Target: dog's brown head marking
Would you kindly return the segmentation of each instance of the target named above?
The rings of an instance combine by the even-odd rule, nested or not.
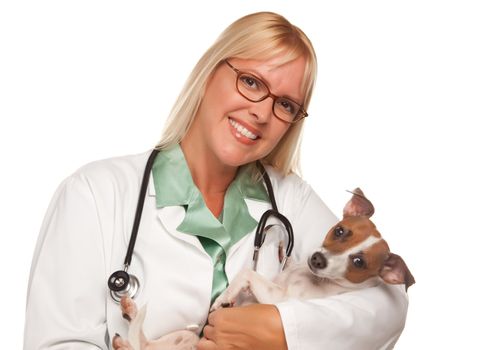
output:
[[[375,276],[381,277],[386,283],[395,284],[405,284],[407,288],[415,282],[412,275],[401,257],[391,253],[389,247],[370,218],[375,212],[374,207],[361,190],[357,187],[352,193],[352,197],[345,206],[343,212],[343,219],[329,231],[322,245],[322,250],[329,259],[338,260],[340,256],[346,256],[347,262],[343,277],[353,283],[361,283]]]

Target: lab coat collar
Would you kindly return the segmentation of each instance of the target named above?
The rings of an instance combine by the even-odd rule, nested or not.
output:
[[[170,235],[196,248],[197,251],[211,261],[211,258],[203,247],[199,239],[195,236],[187,234],[177,230],[177,228],[181,223],[185,216],[185,209],[181,206],[170,206],[172,207],[156,208],[158,221]],[[248,209],[248,210],[253,219],[255,219],[258,223],[262,215],[266,210],[271,209],[271,204],[267,202],[249,199],[245,199]],[[252,245],[254,240],[253,233],[248,234],[232,245],[227,253],[227,261],[231,261],[241,250],[240,248],[245,244]],[[149,185],[148,192],[150,197],[154,197],[156,196],[152,174],[149,180]],[[226,266],[226,272],[230,278],[235,274]]]
[[[154,191],[160,195],[156,197],[157,207],[161,207],[179,205],[188,205],[198,200],[200,194],[193,180],[180,145],[176,144],[170,148],[162,150],[157,156],[153,164],[152,173],[152,177],[154,181]],[[268,202],[269,198],[261,177],[255,179],[257,172],[254,162],[253,163],[240,167],[235,179],[229,187],[228,191],[239,193],[242,199],[251,199]]]
[[[187,232],[192,233],[192,228],[186,230],[184,226],[186,218],[184,205],[193,206],[195,198],[194,194],[200,195],[191,178],[181,149],[178,145],[173,148],[165,151],[160,155],[149,178],[148,195],[156,198],[157,210],[158,217],[169,232],[180,239],[201,248],[198,239],[194,236],[184,234]],[[231,207],[239,201],[243,201],[244,205],[248,212],[242,215],[244,225],[235,221],[233,227],[231,220],[236,220],[237,214],[231,219],[228,215],[226,224],[231,228],[231,238],[229,239],[223,235],[210,230],[203,230],[198,227],[194,230],[196,234],[213,239],[219,243],[227,251],[234,249],[246,234],[253,231],[263,212],[271,207],[262,181],[257,183],[250,178],[251,174],[248,168],[242,167],[229,190],[239,194],[234,203],[230,199],[230,213],[239,212]],[[162,171],[167,162],[175,168]],[[181,179],[180,183],[185,182],[191,185],[178,186],[179,175]],[[160,177],[168,181],[158,181]],[[229,205],[228,199],[224,205]],[[249,225],[245,224],[249,218]],[[155,196],[160,193],[160,198]],[[173,183],[172,187],[168,186]],[[224,231],[221,223],[222,231]]]

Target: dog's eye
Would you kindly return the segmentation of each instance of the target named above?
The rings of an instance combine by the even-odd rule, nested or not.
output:
[[[364,260],[360,257],[355,257],[351,259],[354,266],[358,268],[362,268],[366,265]]]
[[[336,237],[342,237],[345,233],[345,231],[343,227],[339,226],[338,226],[334,229],[334,233]]]

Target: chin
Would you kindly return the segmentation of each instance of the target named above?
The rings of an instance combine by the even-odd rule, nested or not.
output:
[[[219,152],[217,152],[217,156],[221,163],[231,167],[238,167],[250,163],[259,159],[253,155],[250,155],[246,152],[235,147],[231,147],[225,148],[225,147]]]
[[[247,158],[241,156],[237,157],[234,155],[226,155],[222,157],[220,157],[220,161],[225,165],[231,167],[239,167],[249,163],[256,160],[252,160],[246,159]]]
[[[236,167],[236,168],[249,163],[257,160],[256,158],[252,157],[248,157],[247,154],[238,151],[236,152],[235,152],[224,151],[217,155],[221,163],[227,166],[232,167]]]

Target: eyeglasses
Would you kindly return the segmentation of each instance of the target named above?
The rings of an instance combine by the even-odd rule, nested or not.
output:
[[[234,67],[226,60],[223,61],[237,74],[236,81],[236,87],[240,95],[252,102],[260,102],[271,96],[273,100],[272,111],[277,118],[288,123],[294,123],[308,116],[308,113],[303,109],[302,105],[299,104],[286,97],[280,97],[271,93],[267,85],[264,81],[253,74],[241,71]]]

